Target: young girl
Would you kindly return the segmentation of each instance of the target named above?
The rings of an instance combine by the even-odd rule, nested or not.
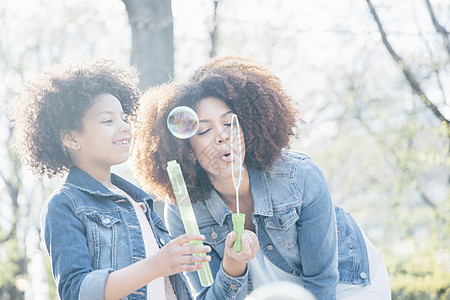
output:
[[[38,174],[51,176],[69,172],[66,182],[52,195],[43,208],[41,217],[42,233],[52,265],[52,271],[61,299],[189,299],[190,295],[182,278],[178,273],[198,270],[203,265],[191,263],[210,260],[209,256],[195,257],[191,253],[209,252],[209,246],[191,247],[186,243],[191,240],[203,240],[201,235],[183,235],[171,241],[168,233],[161,220],[154,212],[152,198],[140,189],[124,179],[111,173],[111,166],[125,162],[128,158],[132,134],[128,122],[135,114],[140,94],[136,88],[137,76],[134,70],[117,67],[105,60],[66,67],[55,66],[35,81],[26,85],[19,98],[11,119],[14,129],[17,148],[26,163]]]
[[[161,197],[173,197],[165,170],[167,161],[176,159],[180,164],[194,202],[194,208],[201,232],[206,238],[204,242],[212,247],[210,267],[215,277],[214,285],[202,288],[194,274],[186,274],[192,289],[199,299],[243,299],[253,288],[277,281],[291,281],[303,286],[314,294],[317,299],[390,299],[390,286],[387,271],[377,251],[349,214],[332,203],[326,182],[321,172],[308,156],[286,149],[299,117],[278,78],[265,68],[251,61],[236,56],[214,60],[199,69],[185,86],[166,85],[145,94],[141,115],[144,119],[137,131],[133,151],[136,173],[141,183]],[[241,128],[243,164],[243,179],[239,189],[240,211],[246,215],[245,224],[246,234],[242,239],[244,258],[231,247],[235,238],[231,215],[236,212],[236,202],[232,171],[236,167],[231,164],[230,128],[233,114],[237,115]],[[200,121],[197,133],[188,140],[180,140],[171,136],[165,125],[168,114],[173,108],[182,105],[189,106],[196,111]],[[170,233],[175,237],[184,231],[176,204],[166,206],[166,219]],[[234,152],[239,148],[234,144]]]

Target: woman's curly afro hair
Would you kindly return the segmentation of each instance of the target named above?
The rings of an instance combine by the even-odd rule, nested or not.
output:
[[[119,100],[127,117],[134,118],[141,92],[137,89],[138,75],[134,68],[120,68],[111,61],[99,60],[81,62],[65,66],[56,65],[44,72],[34,81],[30,82],[25,85],[14,106],[10,118],[13,129],[15,148],[21,156],[24,163],[30,166],[32,170],[40,176],[46,175],[50,177],[57,174],[64,174],[72,164],[64,149],[60,137],[60,132],[83,131],[81,120],[85,113],[94,103],[94,99],[99,95],[104,93],[113,95]]]
[[[188,189],[194,201],[205,200],[213,187],[202,168],[193,164],[193,154],[188,141],[178,139],[172,136],[166,125],[167,116],[173,108],[184,105],[195,109],[200,101],[208,97],[216,97],[224,101],[237,115],[245,137],[246,153],[245,162],[247,167],[262,170],[267,170],[280,155],[283,148],[289,147],[290,136],[294,135],[297,122],[302,122],[299,114],[278,78],[266,68],[248,59],[240,57],[230,56],[213,60],[197,70],[185,84],[168,83],[149,90],[143,96],[136,125],[132,153],[134,164],[134,172],[139,182],[144,188],[164,200],[168,195],[172,202],[174,199],[166,169],[168,161],[176,159],[182,169]]]

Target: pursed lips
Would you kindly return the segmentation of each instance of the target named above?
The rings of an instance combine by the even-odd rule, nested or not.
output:
[[[227,163],[230,163],[231,161],[231,150],[229,149],[225,149],[225,150],[221,152],[218,156],[218,159]]]

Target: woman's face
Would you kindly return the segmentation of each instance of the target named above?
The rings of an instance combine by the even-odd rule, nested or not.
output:
[[[199,128],[196,134],[189,140],[192,149],[200,165],[206,172],[212,183],[215,178],[227,178],[232,177],[231,152],[233,148],[234,160],[234,171],[236,176],[239,170],[239,146],[237,132],[237,126],[233,125],[233,147],[231,146],[231,125],[233,112],[222,99],[214,97],[209,97],[201,100],[195,109],[199,119]],[[245,145],[243,132],[241,128],[239,135],[241,140],[242,158],[243,163],[245,156]]]

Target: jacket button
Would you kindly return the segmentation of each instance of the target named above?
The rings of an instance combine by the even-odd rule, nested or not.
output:
[[[237,289],[237,285],[233,283],[231,285],[230,283],[230,287],[232,290],[236,290]]]
[[[360,274],[360,278],[362,279],[366,279],[367,277],[366,273],[365,272],[361,272]]]
[[[212,228],[211,238],[215,240],[216,239],[218,238],[218,234],[214,231],[214,228]]]
[[[102,220],[106,223],[109,223],[110,221],[110,219],[108,218],[104,218],[104,220]]]
[[[272,245],[268,245],[267,244],[266,249],[270,251],[273,250],[273,246]]]
[[[165,245],[165,240],[162,238],[159,239],[161,244],[164,245]]]

